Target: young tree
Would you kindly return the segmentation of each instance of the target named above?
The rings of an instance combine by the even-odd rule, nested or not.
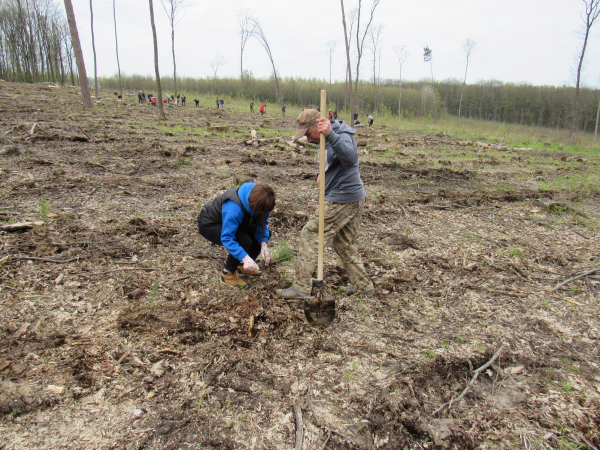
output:
[[[326,53],[328,57],[329,62],[330,74],[329,89],[331,92],[332,80],[332,65],[334,53],[337,46],[337,41],[333,40],[329,40],[327,43],[327,51]]]
[[[227,61],[225,59],[222,55],[217,55],[213,61],[211,63],[211,67],[213,71],[213,77],[215,85],[215,89],[216,88],[217,82],[217,72],[220,66],[224,65]]]
[[[469,38],[463,43],[463,50],[466,56],[466,63],[465,74],[462,88],[460,97],[459,106],[458,117],[461,118],[461,110],[463,95],[466,84],[468,66],[469,62],[469,58],[471,54],[476,48],[476,42]]]
[[[175,45],[175,29],[181,20],[179,17],[182,12],[187,6],[186,0],[160,0],[163,7],[169,19],[171,30],[173,64],[174,96],[177,97],[177,85],[176,68]]]
[[[281,100],[279,94],[279,86],[277,72],[275,67],[272,53],[265,35],[259,22],[257,18],[253,17],[250,17],[250,25],[253,32],[253,36],[258,39],[258,40],[267,53],[273,69],[273,74],[275,82],[276,96],[276,101],[280,107],[282,105]]]
[[[158,94],[157,97],[157,101],[159,109],[159,115],[161,119],[166,119],[162,98],[162,93],[160,76],[159,71],[157,37],[154,17],[153,4],[153,0],[149,0],[150,15],[152,32],[153,34],[154,54],[155,64],[155,71]]]
[[[115,0],[113,0],[113,15],[115,32],[116,54],[117,64],[118,68],[119,86],[120,90],[120,94],[122,94],[123,89],[122,87],[122,83],[119,58],[118,43],[117,32],[116,13]]]
[[[574,98],[571,124],[569,132],[569,145],[572,145],[573,139],[573,135],[578,125],[579,115],[579,107],[580,87],[582,67],[590,31],[595,21],[600,13],[600,0],[583,0],[585,7],[585,11],[581,18],[584,23],[583,33],[583,41],[580,53],[576,74],[575,96]]]
[[[79,75],[80,84],[82,92],[83,102],[84,107],[93,107],[89,88],[89,84],[85,68],[85,64],[79,38],[75,17],[71,0],[64,0],[65,8],[71,36],[71,41],[74,49]]]
[[[370,47],[373,53],[373,91],[375,108],[378,109],[377,94],[377,53],[380,49],[380,45],[382,38],[381,34],[386,25],[381,24],[377,24],[379,25],[373,26],[369,32],[370,43]]]
[[[243,55],[244,51],[247,41],[251,38],[253,34],[253,30],[251,27],[251,13],[247,10],[239,10],[237,16],[238,14],[238,22],[240,26],[240,34],[241,38],[240,45],[240,99],[243,99],[243,82],[244,78],[243,61]]]
[[[94,69],[95,91],[95,96],[97,100],[98,98],[98,92],[97,69],[97,62],[95,44],[94,30],[93,17],[93,13],[92,0],[90,0],[90,8],[91,26],[91,30],[92,44],[94,60]]]
[[[402,69],[405,62],[409,54],[409,52],[405,45],[400,47],[394,46],[393,51],[397,54],[399,65],[399,96],[398,111],[399,117],[402,117],[401,103],[402,93]]]
[[[344,32],[346,55],[347,62],[346,69],[346,90],[349,94],[350,116],[351,117],[350,122],[353,126],[354,123],[353,118],[353,107],[352,76],[351,68],[350,47],[351,37],[352,31],[348,32],[346,21],[344,6],[344,0],[340,0],[341,2],[342,20]]]
[[[424,47],[424,62],[430,62],[431,74],[432,89],[434,101],[434,123],[436,123],[437,119],[437,101],[435,87],[433,74],[432,57],[432,50],[431,50],[428,46]]]

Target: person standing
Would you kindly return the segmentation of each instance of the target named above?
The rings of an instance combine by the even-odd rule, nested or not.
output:
[[[220,101],[220,105],[221,109],[224,109],[224,99],[221,98]]]
[[[253,113],[254,113],[254,102],[251,102],[250,105],[250,112]]]
[[[282,118],[285,118],[286,109],[286,105],[284,104],[281,108],[282,114]]]
[[[321,132],[326,137],[326,163],[325,180],[317,179],[317,187],[321,182],[325,182],[325,218],[324,241],[333,240],[333,247],[341,259],[351,284],[341,289],[348,294],[360,294],[370,296],[374,295],[374,286],[363,265],[360,254],[356,251],[355,242],[358,237],[361,218],[364,208],[366,194],[359,170],[359,162],[357,146],[353,136],[357,132],[345,123],[336,120],[332,122],[326,118],[322,118],[316,109],[307,109],[296,118],[298,125],[294,140],[306,136],[309,142],[319,143]],[[312,284],[312,276],[317,264],[317,253],[319,230],[318,210],[304,227],[301,234],[298,262],[294,282],[289,288],[276,290],[277,296],[288,299],[301,298],[311,298]]]
[[[186,103],[186,96],[184,95],[183,94],[181,98],[182,106],[183,107],[185,107]]]
[[[334,110],[333,115],[333,119],[336,120],[337,120],[338,116],[338,114],[337,110]]]
[[[270,264],[271,259],[268,244],[270,234],[268,223],[270,212],[274,209],[276,196],[274,190],[268,185],[252,183],[244,183],[238,188],[233,188],[204,205],[197,218],[199,234],[214,244],[224,246],[229,253],[220,280],[239,289],[247,285],[238,275],[258,276],[262,274],[255,260],[261,254],[266,265]]]
[[[220,107],[220,103],[218,98],[216,98],[216,106],[218,110]]]
[[[371,127],[372,127],[373,123],[373,117],[370,113],[368,116],[368,126]]]

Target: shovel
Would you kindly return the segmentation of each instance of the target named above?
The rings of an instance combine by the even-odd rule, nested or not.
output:
[[[326,300],[324,296],[323,266],[324,252],[324,224],[325,202],[325,174],[326,156],[325,135],[321,133],[320,138],[319,178],[320,176],[319,197],[319,224],[318,247],[318,273],[317,280],[312,283],[316,291],[316,295],[314,299],[304,299],[304,311],[307,321],[316,326],[327,326],[333,323],[336,314],[335,307],[335,300]],[[326,105],[326,91],[321,89],[320,106],[321,117],[325,117]]]

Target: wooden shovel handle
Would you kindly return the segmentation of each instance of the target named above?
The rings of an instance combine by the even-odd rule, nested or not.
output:
[[[320,178],[319,199],[319,224],[318,247],[318,271],[317,280],[322,281],[323,277],[324,249],[324,225],[325,203],[325,176],[326,154],[326,136],[321,132],[320,137],[319,180]],[[321,117],[326,117],[326,91],[321,89],[320,106]]]

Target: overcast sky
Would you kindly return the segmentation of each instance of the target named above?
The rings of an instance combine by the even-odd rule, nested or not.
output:
[[[433,72],[436,80],[464,78],[466,58],[462,46],[467,38],[477,41],[477,50],[470,56],[467,82],[494,79],[506,82],[526,82],[538,85],[573,85],[576,62],[581,46],[583,0],[431,0],[427,1],[381,0],[373,23],[384,25],[380,72],[382,78],[399,78],[399,66],[393,46],[406,46],[409,53],[402,72],[403,80],[417,80],[430,76],[430,65],[423,62],[423,46],[433,49]],[[329,79],[328,41],[336,40],[339,44],[334,54],[332,73],[334,80],[343,80],[345,73],[345,54],[340,2],[328,0],[216,0],[210,1],[188,0],[188,5],[174,34],[178,76],[203,77],[212,76],[211,63],[221,54],[227,62],[218,69],[218,77],[240,77],[240,34],[237,13],[242,7],[258,18],[271,48],[277,70],[282,77],[296,77]],[[155,73],[148,0],[116,0],[119,53],[122,73],[143,75]],[[95,36],[99,75],[111,75],[117,73],[112,0],[93,0]],[[157,28],[161,76],[173,74],[170,25],[159,0],[154,0],[155,19]],[[93,61],[89,0],[73,0],[74,8],[88,73],[93,77]],[[583,80],[589,86],[600,86],[600,18],[589,39]],[[244,68],[261,78],[270,76],[272,66],[259,42],[254,39],[248,42],[244,55]],[[361,67],[361,79],[372,77],[373,55],[371,49],[365,49]],[[345,0],[346,15],[357,6],[358,0]],[[363,0],[365,18],[372,0]]]

